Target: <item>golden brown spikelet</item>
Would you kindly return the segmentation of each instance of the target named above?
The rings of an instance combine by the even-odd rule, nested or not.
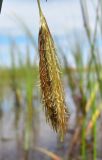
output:
[[[63,87],[62,87],[60,71],[59,66],[57,59],[55,45],[54,47],[54,42],[50,32],[44,16],[43,15],[41,9],[40,10],[41,28],[40,27],[39,36],[39,52],[40,60],[39,64],[40,78],[41,85],[42,97],[43,102],[46,116],[47,121],[48,121],[56,132],[58,132],[62,139],[67,129],[68,123],[67,125],[68,119],[68,115],[69,117],[68,111],[65,104]]]

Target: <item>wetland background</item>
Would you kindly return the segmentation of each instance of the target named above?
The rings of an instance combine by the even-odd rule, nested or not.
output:
[[[43,160],[47,160],[51,159],[56,160],[102,160],[102,58],[101,60],[102,52],[102,4],[101,0],[95,0],[91,1],[87,0],[74,0],[70,1],[64,0],[48,0],[47,4],[44,0],[41,1],[44,14],[54,39],[56,45],[58,56],[62,70],[62,79],[65,90],[65,97],[67,106],[70,108],[70,113],[69,128],[64,140],[64,142],[60,142],[59,136],[57,136],[46,122],[41,100],[39,76],[39,65],[38,42],[39,18],[38,9],[36,1],[30,0],[32,1],[23,0],[19,2],[16,0],[5,0],[3,4],[2,12],[0,16],[0,160]]]

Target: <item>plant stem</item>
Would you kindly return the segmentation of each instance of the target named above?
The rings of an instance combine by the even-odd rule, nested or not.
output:
[[[40,0],[37,0],[39,11],[40,17],[42,12],[40,4]]]
[[[96,141],[97,136],[97,132],[96,121],[95,122],[93,128],[93,140],[94,138],[93,147],[93,160],[96,160],[97,158],[97,139]],[[95,103],[94,101],[93,108],[93,115],[96,111],[96,108]]]
[[[86,160],[86,141],[85,134],[85,130],[86,126],[85,128],[86,124],[86,117],[84,117],[82,129],[82,160]]]

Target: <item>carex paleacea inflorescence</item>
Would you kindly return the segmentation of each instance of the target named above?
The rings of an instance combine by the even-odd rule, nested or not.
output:
[[[69,113],[66,107],[63,88],[61,80],[60,69],[57,58],[56,51],[55,47],[54,42],[49,29],[45,18],[41,9],[40,2],[39,0],[38,0],[38,4],[40,16],[40,21],[41,25],[39,33],[39,52],[40,60],[39,65],[40,79],[42,95],[42,99],[44,107],[46,118],[47,122],[49,122],[54,130],[60,135],[61,139],[63,139],[65,132],[66,134],[68,123],[67,125],[69,114]]]

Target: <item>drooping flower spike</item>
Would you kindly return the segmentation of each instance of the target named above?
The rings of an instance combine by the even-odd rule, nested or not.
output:
[[[41,85],[42,99],[44,107],[46,118],[47,122],[49,122],[53,129],[60,135],[61,139],[63,139],[65,132],[66,134],[68,123],[69,113],[66,107],[64,96],[63,86],[62,85],[60,72],[60,68],[58,63],[56,51],[55,47],[54,42],[49,29],[45,18],[41,9],[40,2],[39,0],[38,0],[38,4],[40,16],[40,21],[41,25],[39,33],[39,54],[40,60],[39,64],[40,80]]]

